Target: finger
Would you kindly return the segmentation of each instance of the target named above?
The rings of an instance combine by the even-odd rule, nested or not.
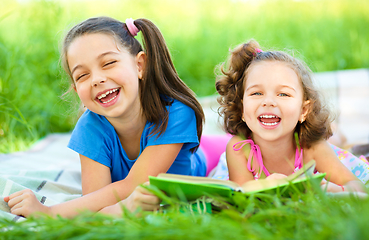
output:
[[[22,195],[20,196],[19,196],[12,198],[8,201],[8,205],[11,209],[12,208],[16,205],[23,201],[23,199]]]
[[[9,196],[7,196],[2,199],[6,202],[10,201],[9,200]]]
[[[141,186],[137,186],[136,190],[140,193],[146,195],[153,195],[155,194],[151,191]],[[150,184],[144,184],[147,186]]]
[[[7,195],[4,199],[4,201],[6,197],[8,201],[13,198],[17,197],[23,194],[24,190],[23,190],[21,191],[20,191],[13,193],[8,196]]]
[[[23,206],[23,202],[20,202],[16,203],[16,204],[12,206],[10,210],[11,210],[11,213],[16,214],[13,212],[17,211],[21,211],[20,210]]]
[[[155,205],[159,205],[161,201],[161,199],[154,195],[150,194],[151,195],[142,195],[140,201],[141,203],[146,204]]]
[[[149,181],[146,182],[141,185],[147,186],[150,185]]]
[[[33,194],[32,190],[28,189],[24,189],[24,190],[19,191],[12,194],[7,197],[10,199],[26,194]]]
[[[151,211],[158,210],[160,206],[159,204],[152,204],[142,203],[141,202],[140,207],[143,211]]]
[[[12,207],[18,203],[22,202],[28,199],[36,198],[34,194],[31,190],[27,189],[22,191],[21,190],[22,194],[21,195],[13,197],[9,196],[8,206],[11,207]]]
[[[11,209],[10,213],[16,215],[20,216],[24,216],[22,208],[18,208],[16,209]]]

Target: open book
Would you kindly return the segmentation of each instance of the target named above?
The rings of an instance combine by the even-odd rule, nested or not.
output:
[[[260,179],[246,182],[241,186],[235,182],[204,177],[198,177],[183,175],[162,173],[157,176],[158,177],[149,176],[150,184],[155,186],[166,193],[169,196],[175,197],[189,201],[191,201],[205,195],[219,196],[228,198],[232,195],[234,191],[241,192],[245,194],[250,194],[260,192],[270,193],[272,194],[278,191],[283,192],[283,195],[288,196],[291,191],[304,191],[309,181],[320,181],[324,178],[325,173],[314,174],[315,165],[315,161],[313,160],[294,173],[282,179]]]

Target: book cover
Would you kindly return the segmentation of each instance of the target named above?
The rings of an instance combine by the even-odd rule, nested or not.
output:
[[[157,177],[149,176],[150,183],[166,193],[169,197],[175,197],[185,201],[191,201],[205,195],[218,196],[226,198],[230,198],[234,192],[241,192],[246,195],[260,192],[272,194],[276,193],[278,191],[284,196],[288,196],[291,192],[297,190],[303,192],[307,185],[308,181],[320,181],[324,178],[325,173],[314,174],[315,165],[315,161],[312,160],[299,170],[285,178],[279,179],[264,179],[249,181],[241,186],[234,182],[204,177],[198,177],[174,174],[159,174]]]

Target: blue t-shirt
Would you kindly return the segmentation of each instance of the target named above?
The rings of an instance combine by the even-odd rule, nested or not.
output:
[[[68,145],[69,148],[77,152],[110,168],[112,180],[112,182],[118,181],[124,179],[137,159],[129,159],[120,142],[120,140],[114,128],[106,118],[87,109],[77,122]],[[169,112],[168,124],[166,130],[158,138],[158,134],[150,135],[153,123],[147,122],[141,136],[139,157],[147,146],[166,144],[184,143],[178,155],[170,168],[169,167],[168,173],[198,176],[205,176],[206,170],[205,156],[199,148],[195,153],[191,153],[190,149],[198,145],[196,118],[194,111],[188,106],[177,100],[174,100],[167,108]]]

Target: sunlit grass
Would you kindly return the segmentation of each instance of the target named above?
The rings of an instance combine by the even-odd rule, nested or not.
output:
[[[139,211],[140,215],[133,213],[127,213],[120,217],[111,217],[98,214],[84,213],[73,219],[43,217],[36,219],[29,219],[15,223],[10,220],[0,219],[0,233],[1,239],[116,239],[202,239],[295,239],[367,239],[369,235],[367,224],[369,217],[368,199],[357,199],[353,197],[339,198],[329,197],[317,189],[313,190],[309,188],[308,192],[294,195],[290,198],[257,195],[239,200],[242,204],[237,208],[232,208],[219,212],[209,213],[189,211],[184,204],[181,209],[175,203],[172,207],[158,213],[143,213]]]
[[[369,50],[367,25],[369,27],[369,2],[361,0],[319,0],[302,1],[282,0],[246,1],[206,0],[194,1],[169,0],[81,1],[19,1],[11,0],[1,2],[0,24],[0,152],[8,152],[24,150],[33,142],[51,132],[61,132],[70,131],[74,126],[77,116],[78,103],[72,93],[66,96],[67,101],[60,97],[69,89],[69,81],[61,70],[59,62],[59,44],[67,29],[84,19],[93,16],[109,15],[124,21],[128,17],[137,18],[144,17],[152,20],[161,29],[171,51],[175,65],[181,78],[200,96],[215,95],[215,66],[225,60],[229,49],[252,38],[256,39],[264,49],[293,49],[296,55],[302,57],[314,71],[330,71],[342,69],[365,68],[369,67]]]

